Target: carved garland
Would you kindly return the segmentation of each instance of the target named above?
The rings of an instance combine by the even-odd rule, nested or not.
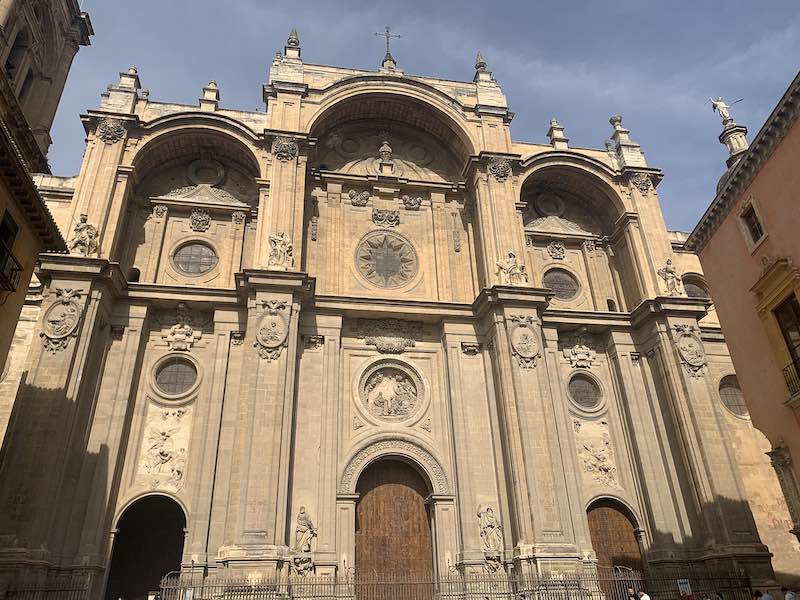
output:
[[[375,208],[372,213],[372,220],[377,226],[384,227],[397,227],[400,223],[400,215],[398,210],[379,209]]]
[[[362,207],[366,206],[370,197],[369,192],[365,191],[360,192],[360,193],[355,190],[350,190],[348,195],[351,201],[351,205],[358,207]]]
[[[70,338],[76,337],[81,314],[81,308],[77,303],[83,290],[70,288],[56,288],[56,299],[46,311],[43,318],[41,337],[45,351],[54,354],[67,348]]]
[[[112,145],[121,140],[125,134],[125,128],[122,122],[118,119],[104,118],[99,124],[97,128],[97,137],[106,144]]]
[[[279,160],[283,162],[287,162],[296,158],[299,153],[299,148],[297,142],[289,138],[283,137],[277,137],[272,144],[272,154]]]
[[[415,341],[422,336],[422,324],[417,322],[410,322],[391,318],[374,320],[366,319],[358,319],[358,337],[365,340],[365,344],[374,346],[380,353],[398,354],[404,352],[407,348],[415,346]]]
[[[436,459],[426,450],[408,441],[395,439],[389,439],[372,444],[362,449],[353,456],[347,464],[342,474],[338,488],[340,494],[354,494],[357,479],[364,466],[372,460],[381,456],[392,455],[398,455],[405,456],[414,460],[424,469],[430,480],[436,494],[450,494],[450,488],[444,470]]]
[[[512,173],[512,168],[510,163],[507,159],[501,158],[491,160],[488,166],[488,172],[494,176],[497,181],[503,183]]]

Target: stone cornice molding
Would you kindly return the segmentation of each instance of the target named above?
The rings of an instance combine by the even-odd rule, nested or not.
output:
[[[515,308],[534,308],[541,314],[547,307],[553,295],[552,291],[546,288],[515,286],[496,285],[489,288],[484,288],[478,295],[472,305],[473,313],[476,317],[480,317],[493,307],[497,306]]]
[[[752,182],[778,145],[800,116],[800,71],[794,79],[754,139],[749,148],[727,174],[727,179],[691,233],[686,242],[686,247],[693,252],[701,252],[722,222],[729,214],[733,205],[743,192]]]
[[[664,316],[674,316],[698,320],[702,319],[707,313],[707,307],[710,303],[707,299],[670,296],[659,296],[659,297],[645,300],[631,312],[631,325],[635,328],[639,328],[652,319]]]
[[[514,153],[495,152],[482,150],[476,155],[470,157],[462,170],[462,177],[467,180],[482,168],[486,171],[492,163],[498,161],[506,161],[512,169],[506,178],[510,178],[514,176],[514,171],[518,170],[522,160],[521,155]]]
[[[237,288],[243,297],[247,297],[250,290],[265,290],[291,293],[297,295],[303,303],[309,303],[313,301],[316,281],[314,277],[309,277],[307,273],[287,271],[274,271],[258,269],[246,269],[235,274]]]
[[[128,285],[119,263],[109,261],[105,259],[85,257],[77,255],[65,254],[44,253],[39,256],[39,264],[36,270],[36,275],[43,283],[48,282],[55,277],[61,277],[70,281],[105,282],[116,298],[127,296]]]

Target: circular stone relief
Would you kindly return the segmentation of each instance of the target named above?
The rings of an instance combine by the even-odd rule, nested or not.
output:
[[[73,333],[77,327],[79,319],[80,310],[76,303],[72,301],[63,302],[59,301],[51,305],[47,311],[43,320],[43,328],[48,337],[56,340],[65,338]]]
[[[424,389],[421,379],[413,369],[401,363],[389,361],[382,361],[369,368],[362,377],[359,387],[359,393],[362,404],[369,414],[383,421],[402,421],[408,419],[417,412],[423,399]]]
[[[360,242],[356,250],[356,267],[363,277],[373,285],[384,288],[395,288],[403,286],[413,279],[418,270],[418,260],[415,250],[406,239],[396,233],[380,231],[369,234]]]

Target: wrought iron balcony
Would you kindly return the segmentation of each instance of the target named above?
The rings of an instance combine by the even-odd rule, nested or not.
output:
[[[792,397],[800,394],[800,362],[795,360],[783,369],[783,373],[786,384]]]
[[[0,242],[0,291],[13,292],[17,290],[19,283],[21,274],[23,269],[19,263],[5,243]]]

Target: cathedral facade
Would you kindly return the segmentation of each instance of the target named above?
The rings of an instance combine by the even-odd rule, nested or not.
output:
[[[611,118],[611,138],[603,149],[570,148],[563,126],[551,120],[546,144],[512,141],[507,100],[479,54],[472,82],[456,82],[404,74],[389,54],[374,72],[305,64],[295,32],[271,64],[262,113],[222,108],[217,84],[210,82],[195,106],[152,101],[132,67],[82,116],[89,139],[78,177],[39,176],[37,183],[69,245],[70,254],[42,254],[0,393],[14,408],[6,429],[1,468],[0,574],[91,571],[94,597],[139,598],[146,573],[232,571],[330,575],[350,572],[435,577],[452,572],[557,571],[622,567],[651,571],[692,565],[746,573],[763,586],[783,571],[796,561],[788,514],[761,438],[748,420],[727,349],[706,295],[698,260],[664,224],[656,189],[663,174],[649,165],[618,115]]]

